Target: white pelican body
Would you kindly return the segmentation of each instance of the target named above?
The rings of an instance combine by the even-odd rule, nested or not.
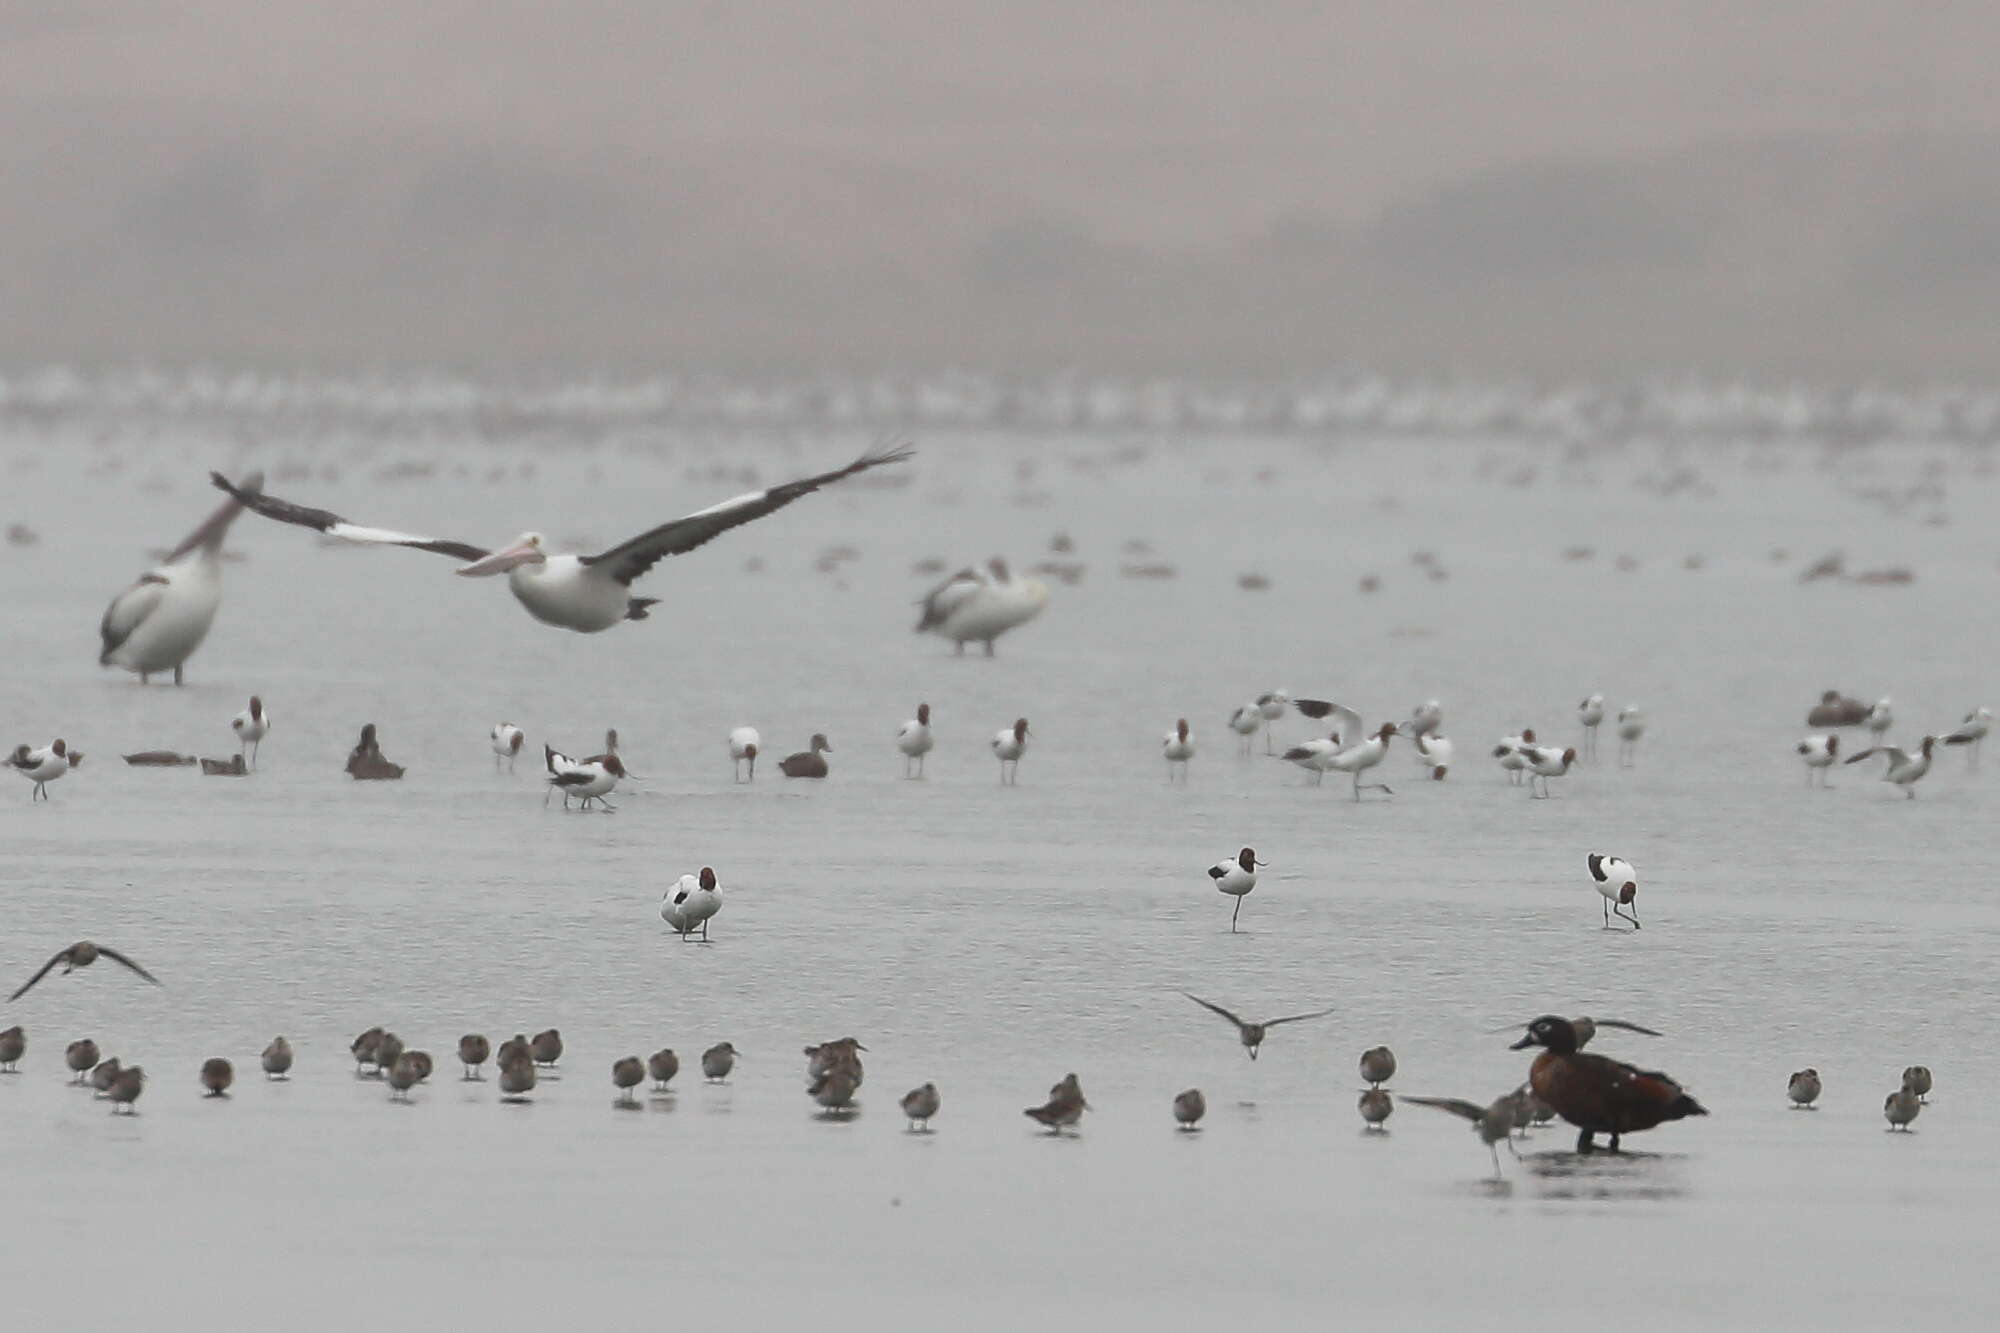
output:
[[[1592,694],[1584,699],[1578,706],[1578,716],[1584,732],[1583,754],[1594,761],[1596,753],[1597,731],[1605,716],[1605,697],[1601,694]]]
[[[1510,785],[1519,785],[1529,766],[1525,752],[1535,744],[1536,738],[1535,733],[1531,727],[1518,734],[1503,737],[1492,752],[1502,768],[1507,772]]]
[[[307,527],[353,543],[402,546],[447,555],[465,562],[456,572],[470,578],[506,573],[514,596],[537,621],[583,633],[601,632],[629,619],[642,620],[657,599],[632,597],[629,586],[663,557],[690,552],[726,531],[769,514],[803,496],[859,472],[909,458],[909,449],[888,449],[867,454],[843,468],[733,498],[659,526],[597,555],[548,554],[541,533],[525,532],[512,544],[495,552],[465,543],[356,525],[328,511],[312,509],[236,487],[218,474],[210,474],[215,485],[267,518]]]
[[[1526,746],[1520,751],[1528,764],[1531,798],[1545,799],[1550,795],[1547,784],[1548,778],[1566,775],[1577,758],[1576,749],[1570,748],[1559,751],[1551,747]],[[1540,791],[1536,790],[1537,778],[1540,782]]]
[[[1635,756],[1637,743],[1646,730],[1646,721],[1642,711],[1638,707],[1629,705],[1618,713],[1616,721],[1620,745],[1620,761],[1622,766],[1630,766]]]
[[[1169,783],[1173,781],[1177,764],[1184,783],[1187,776],[1187,765],[1195,751],[1188,722],[1184,718],[1177,721],[1176,729],[1165,734],[1163,738],[1163,756],[1167,765]]]
[[[738,781],[754,781],[754,766],[761,747],[761,736],[755,727],[747,726],[738,726],[729,733],[728,744],[733,763],[733,776]]]
[[[19,745],[6,762],[34,784],[30,800],[47,799],[46,784],[59,779],[70,771],[72,765],[65,741],[58,738],[51,745],[34,750],[25,744]]]
[[[1829,785],[1826,780],[1830,768],[1836,760],[1840,738],[1835,734],[1820,734],[1806,737],[1797,743],[1796,750],[1804,764],[1808,786],[1816,785],[1815,774],[1818,774],[1817,785]]]
[[[707,939],[707,921],[720,910],[721,902],[718,878],[711,867],[703,867],[699,874],[684,874],[664,897],[660,909],[662,919],[679,932],[684,940],[699,926],[703,941]]]
[[[263,706],[260,697],[252,695],[248,708],[231,719],[231,727],[238,739],[240,745],[247,749],[250,763],[254,767],[258,748],[263,737],[268,733],[270,726],[270,716]]]
[[[994,557],[985,571],[970,567],[957,572],[929,591],[919,604],[923,611],[914,629],[919,633],[930,632],[953,641],[956,653],[962,654],[967,641],[982,641],[988,657],[994,654],[994,641],[1001,634],[1034,618],[1046,607],[1049,589],[1039,579],[1015,579],[1004,560]]]
[[[144,574],[109,604],[100,622],[100,666],[117,666],[136,673],[144,684],[152,673],[173,670],[176,685],[182,683],[184,663],[202,643],[221,604],[221,545],[231,525],[246,505],[234,496],[219,507],[160,564]],[[262,473],[248,476],[240,491],[247,497],[261,491]]]
[[[496,758],[496,770],[501,760],[506,760],[509,771],[513,771],[515,760],[525,741],[523,730],[507,721],[495,725],[489,735],[489,744]]]
[[[935,745],[930,726],[930,707],[927,702],[919,704],[916,717],[905,721],[897,731],[896,747],[906,758],[905,770],[907,778],[919,778],[923,776],[924,758]]]
[[[1919,752],[1914,756],[1895,746],[1870,747],[1848,758],[1845,762],[1849,764],[1860,762],[1878,753],[1887,754],[1889,762],[1882,780],[1897,784],[1903,788],[1907,798],[1914,798],[1914,784],[1926,775],[1931,765],[1936,738],[1928,735],[1923,737]]]
[[[1611,929],[1610,918],[1614,914],[1631,922],[1635,930],[1640,928],[1636,915],[1636,872],[1630,863],[1618,857],[1592,853],[1587,856],[1587,866],[1596,889],[1604,899],[1604,929]],[[1630,913],[1619,909],[1625,906],[1631,907]]]
[[[1265,864],[1256,860],[1253,848],[1245,847],[1234,857],[1223,860],[1210,867],[1207,872],[1218,891],[1236,898],[1236,905],[1232,913],[1231,928],[1234,933],[1243,897],[1253,890],[1257,881],[1256,869]]]
[[[991,742],[992,750],[1000,762],[1001,780],[1004,785],[1017,781],[1019,760],[1025,752],[1028,739],[1028,721],[1022,717],[1012,727],[998,732]]]
[[[1989,733],[1993,716],[1991,709],[1980,707],[1967,714],[1960,725],[1941,739],[1947,745],[1968,745],[1968,768],[1977,768],[1983,741]]]
[[[1266,725],[1259,706],[1254,702],[1237,707],[1229,717],[1228,725],[1241,739],[1240,753],[1247,755],[1251,752],[1254,735]]]

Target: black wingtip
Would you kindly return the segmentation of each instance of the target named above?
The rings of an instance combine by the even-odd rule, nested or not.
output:
[[[1321,719],[1331,714],[1335,705],[1329,701],[1313,699],[1298,699],[1293,701],[1296,709],[1305,716],[1316,719]]]

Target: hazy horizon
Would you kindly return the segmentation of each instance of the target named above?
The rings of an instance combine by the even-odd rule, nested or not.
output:
[[[1985,313],[2000,296],[2000,102],[1983,64],[2000,33],[2000,13],[1946,4],[1886,14],[1868,4],[1665,4],[1615,13],[1575,0],[1503,8],[1448,2],[1371,8],[1280,1],[906,6],[868,0],[827,11],[760,5],[583,3],[548,12],[443,0],[413,10],[372,0],[325,10],[214,0],[163,13],[129,0],[0,4],[6,303],[0,362],[504,370],[1046,369],[1276,375],[1346,362],[1406,370],[1618,376],[1659,370],[1840,379],[2000,378]]]

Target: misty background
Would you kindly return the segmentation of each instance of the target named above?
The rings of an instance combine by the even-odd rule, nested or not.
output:
[[[1290,0],[757,3],[190,3],[167,7],[135,0],[0,0],[1,363],[345,370],[418,365],[481,373],[699,368],[731,373],[938,368],[1268,375],[1352,362],[1391,370],[1615,376],[1651,372],[1914,382],[1995,376],[1990,311],[2000,297],[1999,10],[1966,4],[1476,2],[1349,5]]]

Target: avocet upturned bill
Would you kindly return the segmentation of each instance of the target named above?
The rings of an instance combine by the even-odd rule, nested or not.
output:
[[[249,701],[248,707],[232,719],[231,726],[240,743],[247,751],[247,758],[251,766],[255,766],[257,753],[261,740],[270,730],[270,716],[264,707],[260,696],[253,695]]]
[[[1585,757],[1594,760],[1596,755],[1598,729],[1605,716],[1605,697],[1601,694],[1593,693],[1580,702],[1578,709],[1579,720],[1584,732],[1582,751]]]
[[[1587,856],[1587,867],[1596,888],[1604,900],[1604,929],[1611,929],[1610,919],[1613,914],[1631,922],[1635,930],[1641,928],[1636,916],[1636,872],[1630,863],[1619,857],[1590,852]],[[1629,913],[1621,908],[1630,908]]]
[[[506,763],[509,771],[513,771],[516,758],[526,739],[521,728],[504,721],[495,725],[489,736],[489,745],[495,756],[497,769],[503,759]]]
[[[584,633],[602,632],[627,620],[646,619],[648,608],[660,599],[631,597],[630,585],[662,558],[692,551],[728,530],[761,518],[812,492],[862,472],[908,459],[914,450],[902,447],[872,451],[841,468],[736,497],[661,525],[596,555],[549,554],[543,534],[529,531],[496,552],[460,542],[359,526],[335,514],[263,495],[212,472],[211,481],[243,505],[268,518],[313,529],[348,542],[405,547],[442,554],[466,562],[455,572],[468,578],[507,574],[512,592],[529,614],[543,623]]]
[[[608,813],[617,809],[604,799],[627,774],[621,760],[614,754],[604,754],[580,762],[545,745],[545,763],[550,775],[548,780],[550,791],[562,791],[567,809],[572,797],[581,798],[581,809],[588,809],[593,799]]]
[[[1565,776],[1576,761],[1577,753],[1574,748],[1567,748],[1559,751],[1552,747],[1524,746],[1520,752],[1528,767],[1531,798],[1545,799],[1549,797],[1548,778]],[[1539,791],[1535,790],[1539,781]]]
[[[707,921],[720,910],[721,898],[717,876],[711,867],[704,866],[698,874],[684,874],[663,898],[660,910],[661,919],[679,932],[684,942],[699,927],[702,943],[708,939]]]
[[[934,747],[934,739],[930,725],[930,704],[920,701],[914,718],[905,721],[898,730],[896,741],[897,748],[905,757],[905,778],[923,778],[925,757]]]
[[[16,747],[6,762],[34,784],[31,800],[48,799],[46,784],[59,779],[69,772],[72,765],[65,740],[58,738],[51,745],[36,749],[24,743]]]
[[[993,657],[998,636],[1038,616],[1048,603],[1048,589],[1040,579],[1014,577],[1005,561],[995,556],[984,570],[973,567],[962,569],[928,591],[918,604],[923,610],[914,628],[917,633],[930,632],[953,641],[956,654],[962,654],[967,641],[983,642],[986,656]]]
[[[1863,750],[1844,760],[1848,764],[1858,763],[1879,753],[1888,756],[1888,764],[1882,779],[1903,787],[1907,798],[1915,798],[1914,784],[1926,775],[1931,766],[1936,737],[1927,735],[1923,737],[1918,754],[1914,756],[1895,746],[1875,746]]]
[[[1958,727],[1941,738],[1944,744],[1968,746],[1968,768],[1978,768],[1979,756],[1984,740],[1990,731],[1993,715],[1990,709],[1981,706],[1968,713]]]
[[[153,673],[172,670],[177,686],[183,682],[183,665],[205,639],[221,603],[221,547],[229,528],[245,507],[245,497],[257,495],[264,481],[261,472],[247,476],[239,493],[216,509],[158,565],[149,570],[110,603],[100,622],[100,666],[117,666],[137,674],[144,685]]]
[[[1025,752],[1029,737],[1029,725],[1027,719],[1019,718],[1012,726],[997,733],[990,743],[993,751],[1000,763],[1001,783],[1011,785],[1017,782],[1019,761]]]
[[[1235,933],[1243,897],[1253,890],[1257,882],[1257,870],[1267,864],[1257,860],[1253,848],[1243,847],[1235,857],[1223,860],[1210,867],[1207,872],[1219,892],[1234,897],[1236,901],[1231,920],[1231,932]]]
[[[1807,785],[1831,786],[1827,781],[1829,768],[1836,762],[1839,745],[1839,735],[1830,733],[1808,736],[1798,742],[1796,749],[1805,767]]]
[[[734,728],[729,734],[728,745],[732,760],[732,772],[734,780],[741,782],[754,780],[754,767],[761,745],[761,736],[755,727],[745,725]]]
[[[1195,751],[1188,720],[1178,718],[1175,730],[1165,734],[1163,738],[1163,756],[1166,762],[1168,779],[1170,783],[1174,780],[1176,764],[1178,765],[1182,782],[1187,780],[1188,763]]]

